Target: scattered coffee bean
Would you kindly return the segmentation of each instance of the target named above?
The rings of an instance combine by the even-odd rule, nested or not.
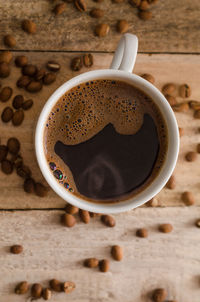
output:
[[[42,295],[42,291],[43,289],[41,285],[42,284],[36,283],[32,285],[31,290],[31,295],[33,298],[37,298],[37,299],[41,297]]]
[[[39,92],[42,88],[42,83],[39,81],[32,81],[26,86],[26,90],[29,92],[34,93]]]
[[[105,259],[104,259],[100,261],[99,262],[99,270],[102,272],[108,272],[109,268],[110,268],[110,264],[109,260]]]
[[[103,24],[98,24],[95,28],[95,34],[99,37],[104,37],[109,33],[110,27],[108,24],[102,23]]]
[[[51,299],[52,293],[50,289],[49,288],[45,288],[44,290],[43,288],[42,296],[44,300],[48,300]]]
[[[190,97],[191,93],[191,89],[189,85],[188,84],[184,84],[180,86],[180,88],[179,93],[182,98],[186,98]]]
[[[59,280],[55,279],[52,279],[52,281],[51,279],[49,283],[51,288],[52,289],[57,292],[61,292],[62,290],[62,284]]]
[[[141,0],[129,0],[129,3],[134,7],[139,7],[141,2]]]
[[[67,281],[63,283],[63,291],[67,294],[72,292],[76,287],[75,283],[71,281]]]
[[[200,228],[200,219],[197,219],[195,223],[196,227]]]
[[[139,228],[141,229],[137,229],[136,234],[137,237],[144,238],[148,237],[148,230],[144,228]]]
[[[147,2],[149,1],[143,0],[142,0],[139,6],[139,9],[143,11],[145,11],[149,9],[150,7],[149,3]]]
[[[164,302],[166,300],[167,294],[166,290],[162,288],[157,288],[159,289],[155,289],[153,292],[152,296],[152,300],[155,302]]]
[[[8,152],[8,147],[4,145],[0,145],[0,162],[5,159],[6,159]]]
[[[23,67],[28,64],[28,58],[26,56],[22,55],[21,56],[17,56],[15,59],[15,65],[18,67]]]
[[[12,108],[8,107],[4,108],[4,109],[1,116],[2,121],[6,123],[10,121],[11,120],[13,116],[13,112]]]
[[[165,97],[170,105],[171,106],[173,106],[177,104],[177,101],[175,97],[167,94],[166,96],[165,94]]]
[[[15,293],[20,295],[23,294],[27,293],[29,289],[29,285],[27,281],[23,281],[21,282],[17,285],[15,289]]]
[[[187,102],[181,102],[183,103],[178,103],[172,106],[173,111],[178,112],[188,112],[189,108],[189,106]]]
[[[168,83],[166,84],[162,87],[162,91],[164,95],[169,95],[173,94],[176,88],[176,85],[172,83]]]
[[[79,215],[82,221],[86,224],[88,224],[90,221],[90,215],[88,211],[82,210],[80,208],[79,213]]]
[[[170,224],[163,224],[159,225],[159,228],[158,228],[160,232],[164,233],[168,233],[172,232],[173,228],[174,227]]]
[[[3,173],[7,174],[11,174],[13,171],[13,163],[10,161],[5,159],[1,161],[1,169]]]
[[[84,266],[90,268],[96,268],[99,264],[99,260],[95,258],[89,258],[84,261]]]
[[[74,71],[78,71],[82,68],[83,64],[83,62],[82,57],[76,57],[72,59],[71,64],[71,69]]]
[[[0,63],[4,62],[8,64],[11,62],[13,56],[11,52],[9,51],[3,51],[5,52],[1,52],[0,55]]]
[[[199,119],[200,119],[200,110],[198,110],[194,112],[194,118]]]
[[[151,83],[154,84],[155,82],[155,78],[150,74],[142,74],[141,77],[145,79]]]
[[[104,11],[103,10],[98,8],[95,8],[90,11],[90,16],[94,18],[100,18],[104,16]]]
[[[31,171],[28,166],[22,165],[20,165],[17,169],[17,175],[23,178],[29,178],[31,174]]]
[[[34,77],[36,81],[39,81],[43,79],[46,73],[46,70],[43,68],[42,68],[38,70],[37,71]]]
[[[166,185],[167,188],[170,189],[174,189],[176,185],[175,177],[173,174],[169,179]]]
[[[76,207],[68,203],[65,208],[65,211],[69,214],[73,215],[78,213],[79,209]]]
[[[185,155],[185,159],[189,162],[195,161],[197,158],[197,153],[195,152],[191,152],[193,151],[189,152]]]
[[[36,195],[40,197],[44,197],[47,196],[48,192],[47,189],[43,184],[39,183],[35,183],[35,191]]]
[[[180,127],[179,128],[179,134],[181,138],[184,134],[184,129]]]
[[[18,79],[17,83],[17,87],[21,88],[25,88],[31,81],[30,77],[28,76],[22,76]]]
[[[27,65],[25,65],[22,69],[22,74],[25,75],[29,76],[33,76],[35,75],[37,71],[37,67],[35,65],[29,64]]]
[[[48,61],[46,67],[51,71],[55,71],[53,72],[59,71],[61,67],[59,63],[55,61]]]
[[[16,41],[14,36],[10,35],[6,35],[5,37],[4,35],[4,44],[7,46],[12,48],[16,46]]]
[[[93,55],[91,54],[85,54],[83,57],[83,62],[86,67],[91,67],[93,64]]]
[[[21,108],[24,101],[24,97],[21,95],[16,95],[13,100],[12,105],[15,109],[17,109]]]
[[[23,246],[19,245],[13,245],[12,247],[11,245],[10,252],[14,254],[19,254],[23,252]]]
[[[29,20],[23,20],[22,23],[22,29],[26,32],[30,34],[35,34],[37,29],[36,26],[36,25],[33,21]]]
[[[152,12],[147,10],[145,11],[139,11],[138,15],[140,19],[144,20],[145,21],[152,19]]]
[[[200,110],[200,102],[198,101],[192,100],[187,103],[189,103],[189,107],[192,109],[196,110]]]
[[[33,101],[34,100],[30,99],[26,101],[22,104],[23,111],[24,110],[29,110],[33,105]]]
[[[110,227],[114,227],[116,223],[114,218],[112,216],[108,215],[103,215],[101,216],[101,220],[106,226]]]
[[[20,148],[20,143],[18,139],[16,138],[12,137],[8,139],[7,143],[8,151],[13,154],[17,154],[19,152]]]
[[[116,245],[112,246],[111,250],[111,254],[114,260],[119,261],[121,261],[123,257],[123,251],[122,247],[119,246],[119,245]]]
[[[7,102],[10,98],[12,95],[13,91],[11,87],[6,87],[2,88],[2,89],[0,93],[0,101],[3,102]]]
[[[75,0],[75,2],[74,3],[76,8],[81,12],[87,11],[86,10],[86,4],[84,0]]]
[[[56,16],[60,15],[65,11],[66,7],[66,3],[61,3],[57,4],[54,8],[53,11]]]
[[[0,78],[5,78],[9,76],[10,72],[10,68],[8,64],[9,63],[3,62],[1,63],[0,64]]]
[[[116,27],[118,32],[122,34],[122,33],[126,33],[128,31],[129,27],[129,25],[127,21],[125,20],[120,20],[117,22],[117,26]]]
[[[76,224],[76,220],[75,217],[70,214],[63,214],[61,217],[61,221],[63,224],[64,225],[67,227],[72,227]]]
[[[43,79],[43,83],[46,85],[50,85],[52,83],[56,80],[56,75],[54,73],[50,72],[46,74]]]
[[[13,113],[12,122],[14,126],[18,126],[21,125],[24,119],[24,113],[22,109],[18,109],[20,110],[17,110]]]
[[[200,143],[198,144],[197,145],[197,152],[200,153]]]
[[[27,193],[34,193],[35,189],[35,183],[33,179],[32,178],[28,178],[26,179],[25,179],[23,187],[24,187],[24,191]]]
[[[188,191],[186,191],[182,193],[182,200],[185,204],[185,205],[189,206],[194,205],[195,201],[195,199],[193,193]]]

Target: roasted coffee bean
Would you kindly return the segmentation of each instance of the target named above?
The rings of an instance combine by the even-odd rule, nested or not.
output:
[[[195,203],[195,199],[193,193],[188,191],[186,191],[182,193],[182,201],[186,204],[184,205],[190,206],[194,204]]]
[[[15,65],[18,67],[23,67],[28,64],[28,58],[26,56],[22,55],[21,56],[17,56],[15,59]]]
[[[89,258],[85,260],[84,261],[84,266],[89,268],[93,268],[98,267],[99,263],[99,260],[95,258]]]
[[[144,20],[145,21],[152,19],[152,12],[147,10],[145,11],[139,11],[138,15],[140,19]]]
[[[36,81],[39,81],[43,79],[46,73],[46,70],[43,68],[42,68],[38,70],[37,71],[34,77]]]
[[[200,228],[200,219],[197,219],[195,223],[196,227]]]
[[[165,94],[165,97],[170,105],[171,106],[173,106],[177,104],[177,101],[175,97],[167,94],[166,96]]]
[[[75,2],[75,7],[81,12],[87,11],[86,10],[86,4],[84,0],[75,0],[74,4]]]
[[[0,63],[4,62],[8,64],[11,62],[13,56],[11,52],[9,51],[3,51],[5,52],[1,52],[0,55]]]
[[[147,2],[149,1],[143,0],[142,0],[139,6],[139,9],[143,11],[145,11],[149,9],[150,7],[149,3]]]
[[[104,11],[103,10],[98,8],[95,8],[90,11],[90,16],[94,18],[100,18],[104,16]]]
[[[17,173],[20,177],[25,178],[29,178],[31,174],[31,172],[29,168],[29,167],[26,166],[22,164],[22,166],[21,164],[18,168],[17,166]]]
[[[9,76],[10,72],[10,68],[8,64],[9,63],[3,62],[1,63],[0,64],[0,78],[5,78]]]
[[[57,292],[61,292],[62,290],[62,284],[59,280],[55,279],[52,279],[52,281],[51,279],[49,283],[51,288],[52,289]]]
[[[185,155],[185,159],[189,162],[195,161],[197,158],[197,153],[192,151],[190,152],[189,152]]]
[[[166,185],[167,188],[170,189],[174,189],[176,186],[175,176],[173,174],[169,179]]]
[[[26,86],[26,90],[29,92],[34,93],[39,92],[42,88],[42,83],[39,81],[32,81]]]
[[[21,125],[24,119],[24,113],[22,109],[18,109],[20,110],[17,110],[13,113],[12,122],[14,126],[18,126]]]
[[[188,112],[189,108],[189,106],[187,102],[181,102],[183,103],[178,103],[172,106],[173,111],[178,112]]]
[[[55,71],[53,72],[59,71],[61,67],[59,63],[55,61],[48,61],[46,67],[51,71]]]
[[[67,281],[65,282],[64,282],[62,287],[64,292],[67,294],[72,292],[76,287],[75,283],[71,281]]]
[[[129,27],[129,25],[127,21],[125,20],[120,20],[117,22],[117,26],[116,27],[118,32],[120,33],[124,33],[128,31]]]
[[[108,215],[103,215],[101,216],[101,220],[106,226],[110,227],[114,227],[116,223],[114,218],[112,216]]]
[[[110,28],[111,27],[107,24],[101,23],[103,24],[98,24],[95,28],[95,34],[99,37],[105,37],[109,32]]]
[[[32,81],[31,80],[29,76],[22,76],[18,79],[17,84],[17,86],[20,88],[24,88],[28,85],[30,85],[28,84]]]
[[[123,257],[123,251],[122,247],[119,246],[119,245],[116,245],[112,246],[111,250],[111,254],[114,260],[119,261],[121,261]]]
[[[21,155],[18,154],[16,160],[15,158],[14,165],[17,170],[20,166],[21,168],[23,164],[23,160],[21,156]]]
[[[173,94],[176,88],[176,85],[173,83],[169,83],[165,84],[162,88],[162,91],[164,95],[169,95]]]
[[[84,210],[79,209],[81,210],[79,210],[79,215],[82,221],[86,224],[88,224],[90,221],[90,215],[88,211]]]
[[[23,111],[24,110],[29,110],[33,105],[33,101],[34,100],[30,99],[26,101],[22,104]]]
[[[83,57],[83,62],[86,67],[91,67],[93,64],[93,55],[91,54],[85,54]]]
[[[5,36],[4,37],[4,44],[7,46],[12,48],[15,47],[16,43],[15,37],[11,35],[7,35]]]
[[[155,302],[164,302],[166,300],[167,294],[166,290],[162,288],[157,288],[159,289],[155,289],[153,292],[152,296],[152,300]]]
[[[37,196],[42,197],[43,197],[47,196],[48,192],[46,187],[42,184],[40,183],[36,183],[35,186],[35,192]]]
[[[172,225],[168,223],[169,224],[163,224],[159,225],[159,228],[158,228],[160,232],[164,233],[168,233],[172,232],[173,228],[173,226]]]
[[[0,145],[0,162],[5,159],[6,159],[8,152],[8,147],[4,145]]]
[[[31,290],[31,295],[33,298],[37,298],[37,299],[41,297],[42,295],[42,291],[43,289],[41,285],[42,284],[36,283],[32,285]]]
[[[109,260],[105,259],[104,259],[100,261],[99,262],[99,270],[102,272],[108,272],[110,265],[110,264]]]
[[[198,101],[192,100],[187,103],[189,103],[189,107],[194,110],[200,110],[200,102]]]
[[[43,83],[46,85],[49,85],[53,83],[56,79],[56,75],[54,73],[50,72],[46,74],[43,79]]]
[[[179,128],[179,134],[181,138],[184,134],[184,129],[180,127]]]
[[[52,294],[50,289],[49,288],[45,288],[44,290],[43,288],[42,296],[44,300],[48,300],[51,299]]]
[[[12,105],[15,109],[17,109],[21,108],[24,101],[24,97],[21,95],[16,95],[13,100]]]
[[[191,89],[189,85],[188,84],[184,84],[180,86],[179,92],[181,97],[183,98],[187,98],[191,96]]]
[[[76,220],[75,217],[69,214],[64,214],[61,216],[61,220],[62,224],[66,226],[67,227],[72,227],[76,224]]]
[[[198,144],[197,145],[197,152],[200,153],[200,143]]]
[[[6,174],[11,174],[13,171],[13,163],[10,161],[5,159],[1,161],[1,168],[2,172],[4,172]]]
[[[13,245],[12,247],[11,245],[10,252],[14,254],[19,254],[23,252],[23,246],[19,245]]]
[[[194,118],[199,119],[200,119],[200,110],[196,110],[194,113]]]
[[[142,74],[141,77],[145,79],[151,83],[154,84],[155,82],[155,78],[150,74],[144,73],[146,74]]]
[[[150,200],[146,202],[146,206],[151,207],[157,207],[159,203],[157,199],[155,198],[154,198],[150,199]]]
[[[141,2],[141,0],[129,0],[129,3],[134,7],[139,7]]]
[[[76,57],[72,59],[71,64],[71,69],[74,71],[78,71],[82,68],[83,64],[83,62],[82,57]]]
[[[19,152],[20,148],[20,143],[18,139],[14,137],[12,137],[8,139],[7,143],[8,151],[13,154],[17,154]]]
[[[25,192],[28,193],[34,193],[35,187],[35,183],[33,179],[32,178],[29,178],[25,179],[23,187]]]
[[[17,285],[15,289],[15,293],[20,295],[23,294],[27,293],[29,289],[29,285],[27,281],[23,281],[21,282]]]
[[[57,4],[54,8],[53,11],[56,16],[60,15],[65,11],[66,7],[66,3],[61,3]]]
[[[11,107],[8,107],[4,108],[4,109],[1,116],[2,121],[6,123],[10,121],[12,119],[13,115],[13,109]]]
[[[10,98],[12,95],[13,91],[11,87],[6,87],[2,88],[2,89],[0,93],[0,101],[3,102],[7,102]]]
[[[37,71],[37,67],[35,65],[29,64],[27,65],[25,65],[22,69],[22,71],[23,75],[32,76],[34,76],[35,75]]]
[[[23,20],[22,23],[22,29],[26,32],[30,34],[35,34],[37,29],[36,26],[36,25],[33,21],[29,20]]]
[[[73,215],[78,213],[79,209],[76,207],[68,203],[65,208],[65,211],[69,214]]]
[[[148,236],[148,230],[144,228],[139,228],[141,229],[137,229],[136,234],[137,237],[143,238],[147,238]]]

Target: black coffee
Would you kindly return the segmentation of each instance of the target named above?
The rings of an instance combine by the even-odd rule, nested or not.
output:
[[[165,159],[168,145],[166,124],[160,110],[150,97],[140,90],[124,82],[107,80],[96,80],[79,85],[66,92],[57,102],[48,118],[44,135],[44,146],[46,157],[53,174],[66,189],[81,197],[94,202],[118,202],[143,190],[153,181],[160,171]]]

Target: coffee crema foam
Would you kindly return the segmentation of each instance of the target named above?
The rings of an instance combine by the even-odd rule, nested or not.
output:
[[[112,202],[121,201],[136,194],[140,192],[153,181],[160,171],[165,159],[168,145],[166,124],[160,110],[150,97],[140,90],[131,85],[121,81],[107,80],[93,80],[79,85],[69,90],[59,99],[49,115],[44,132],[44,147],[46,158],[53,173],[56,178],[66,189],[87,200],[95,202]],[[153,148],[158,151],[152,151],[152,163],[153,167],[151,173],[145,176],[145,181],[134,187],[132,192],[128,186],[128,191],[123,193],[121,196],[117,196],[117,191],[105,198],[99,198],[94,194],[90,196],[86,196],[79,191],[73,176],[73,172],[67,164],[63,160],[64,157],[56,155],[57,146],[58,142],[62,142],[62,146],[79,146],[88,141],[94,140],[96,135],[100,133],[107,125],[111,124],[114,128],[116,133],[120,134],[123,139],[137,136],[142,131],[142,135],[146,134],[144,119],[145,116],[150,116],[153,122],[156,126],[156,131],[154,126],[150,120],[154,134],[155,142],[158,136],[159,149]],[[99,191],[104,188],[103,179],[98,182]],[[117,140],[116,144],[120,140],[120,136],[113,135]],[[117,153],[121,148],[120,144],[116,151]],[[72,153],[76,149],[70,149]],[[84,151],[79,155],[82,157]],[[98,174],[94,176],[98,179]],[[143,145],[140,146],[142,151]],[[149,142],[148,147],[152,143]],[[143,146],[147,148],[147,144]]]

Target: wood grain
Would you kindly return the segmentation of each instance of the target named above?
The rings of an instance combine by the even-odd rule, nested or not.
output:
[[[56,59],[62,66],[61,70],[57,77],[57,81],[50,86],[43,87],[42,91],[34,95],[19,89],[15,87],[16,80],[20,74],[20,70],[13,66],[11,74],[9,78],[2,80],[3,86],[10,85],[14,90],[14,94],[22,93],[27,98],[33,98],[34,102],[34,107],[29,111],[25,112],[25,119],[22,126],[13,128],[12,124],[5,124],[0,121],[0,135],[2,143],[6,143],[7,139],[12,136],[16,136],[21,142],[22,148],[21,152],[24,158],[25,163],[31,168],[34,178],[45,183],[38,167],[35,156],[34,149],[34,131],[36,122],[43,105],[54,90],[63,83],[72,77],[78,74],[77,72],[72,72],[69,67],[71,58],[77,55],[73,53],[45,53],[45,59],[43,53],[32,53],[26,53],[29,61],[40,66],[44,65],[48,59]],[[199,170],[200,154],[196,162],[186,162],[184,158],[186,152],[195,150],[197,143],[200,143],[200,133],[198,132],[199,120],[195,120],[192,116],[192,112],[186,113],[176,113],[179,126],[183,127],[185,133],[181,140],[181,145],[179,159],[175,172],[177,185],[175,190],[164,189],[157,197],[159,206],[174,206],[183,205],[180,197],[182,191],[190,190],[194,193],[196,200],[196,204],[200,205],[200,168]],[[135,67],[135,72],[139,74],[146,72],[153,74],[156,79],[155,85],[159,88],[167,82],[174,82],[178,85],[186,82],[190,84],[192,89],[192,99],[200,99],[199,91],[200,63],[198,55],[152,55],[138,54],[137,61]],[[0,209],[7,209],[40,208],[61,208],[65,206],[65,201],[59,198],[51,189],[47,198],[39,198],[35,196],[24,193],[22,188],[23,180],[14,173],[6,177],[0,170]],[[94,54],[94,64],[93,69],[107,68],[110,64],[112,59],[112,54]],[[4,107],[11,103],[10,99],[6,104],[0,103],[0,114]],[[81,72],[88,71],[84,67]]]
[[[54,50],[61,51],[65,50],[70,51],[114,51],[120,36],[116,31],[116,22],[120,19],[125,19],[129,22],[130,26],[129,32],[134,33],[139,36],[139,52],[189,52],[191,53],[200,52],[200,4],[199,0],[193,0],[192,3],[187,0],[172,1],[170,0],[160,1],[152,7],[153,16],[152,20],[146,22],[139,19],[137,9],[131,7],[127,0],[122,4],[113,4],[111,0],[107,0],[100,4],[96,4],[91,0],[87,0],[87,11],[84,13],[79,12],[72,4],[68,4],[65,12],[61,15],[56,17],[52,12],[55,2],[46,0],[32,0],[28,1],[24,0],[18,0],[14,1],[5,1],[0,3],[0,21],[1,19],[0,34],[1,37],[6,34],[13,33],[17,40],[17,49],[24,50]],[[112,27],[108,36],[100,39],[94,36],[94,26],[101,22],[106,22]],[[29,35],[21,30],[21,21],[25,18],[33,20],[37,25],[37,33],[34,35]],[[94,7],[102,7],[105,11],[105,16],[99,20],[89,17],[89,10]],[[0,49],[4,48],[2,39],[0,39]]]
[[[54,293],[51,301],[75,301],[79,302],[96,301],[151,302],[147,294],[157,287],[164,287],[168,292],[167,300],[175,299],[182,302],[199,302],[200,293],[199,268],[200,230],[194,226],[194,222],[200,215],[200,208],[181,208],[149,209],[143,208],[124,214],[116,215],[116,225],[114,229],[103,226],[97,217],[88,225],[79,222],[72,230],[59,225],[60,211],[0,212],[1,223],[0,234],[0,275],[1,281],[0,285],[1,301],[13,302],[28,301],[28,294],[23,296],[16,295],[12,292],[19,281],[26,280],[31,283],[39,282],[46,287],[50,278],[56,278],[62,281],[70,280],[75,282],[77,287],[73,293],[67,296],[63,293],[58,294]],[[83,260],[89,257],[105,258],[110,259],[110,271],[104,274],[95,269],[84,268],[82,264]],[[117,262],[111,259],[110,248],[112,244],[118,244],[123,247],[124,255],[122,262]],[[168,222],[173,224],[174,229],[172,233],[166,234],[157,232],[158,224]],[[14,244],[22,244],[24,248],[23,254],[18,255],[9,254],[9,247]],[[149,237],[145,239],[135,237],[135,230],[140,227],[146,227],[149,232]]]

